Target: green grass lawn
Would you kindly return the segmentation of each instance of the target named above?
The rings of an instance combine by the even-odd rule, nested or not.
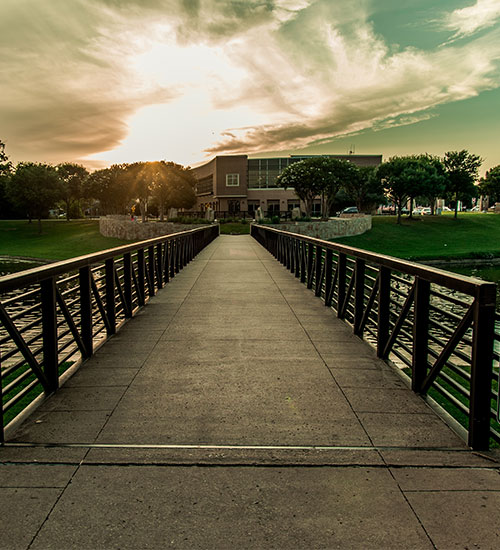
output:
[[[413,220],[403,217],[401,226],[397,225],[395,216],[374,216],[372,230],[357,236],[332,239],[332,241],[337,242],[351,246],[407,259],[433,259],[454,257],[459,258],[477,258],[500,257],[500,215],[493,213],[461,213],[456,221],[452,215],[430,216],[417,216]]]
[[[220,234],[229,234],[233,235],[248,234],[250,233],[250,223],[229,222],[227,223],[220,223]]]
[[[122,245],[130,242],[121,239],[104,237],[99,233],[99,220],[77,220],[68,222],[64,220],[42,220],[42,234],[38,235],[38,225],[36,221],[30,224],[23,220],[0,220],[0,255],[38,258],[53,260],[60,260],[78,256]]]

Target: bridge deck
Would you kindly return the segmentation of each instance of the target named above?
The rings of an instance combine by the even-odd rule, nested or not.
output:
[[[1,548],[329,548],[494,548],[499,547],[500,479],[496,460],[468,451],[456,435],[362,342],[341,321],[249,236],[223,236],[215,240],[82,368],[55,396],[33,415],[0,453]]]

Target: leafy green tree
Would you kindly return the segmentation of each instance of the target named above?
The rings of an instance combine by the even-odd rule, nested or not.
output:
[[[413,200],[417,197],[426,197],[430,202],[433,213],[435,199],[444,192],[446,179],[444,169],[437,158],[429,155],[412,155],[408,156],[394,157],[378,167],[376,173],[385,190],[387,195],[396,206],[398,217],[396,223],[401,224],[401,211],[406,202],[410,201],[410,217],[412,210]]]
[[[5,145],[0,139],[0,178],[9,177],[12,172],[12,162],[8,158],[7,154],[5,152]]]
[[[421,197],[430,203],[431,213],[434,214],[435,202],[438,197],[443,195],[445,191],[446,179],[444,167],[439,158],[426,154],[422,155],[416,155],[404,157],[407,161],[406,175],[409,180],[411,189],[409,193],[410,203],[410,217],[412,216],[413,202],[415,198]]]
[[[149,167],[151,163],[145,162],[137,162],[126,165],[126,171],[130,179],[130,185],[132,194],[139,202],[142,223],[146,222],[146,216],[148,204],[152,191],[152,173]]]
[[[497,165],[486,172],[485,177],[480,180],[479,189],[482,195],[489,196],[492,202],[500,202],[500,165]]]
[[[127,170],[127,165],[123,164],[116,164],[106,168],[95,171],[86,178],[84,196],[87,198],[92,198],[99,201],[100,205],[100,214],[122,214],[126,213],[128,204],[133,196],[130,174]]]
[[[83,198],[84,194],[84,183],[89,174],[88,170],[84,166],[73,163],[63,163],[56,166],[57,173],[62,183],[63,194],[62,201],[64,202],[66,215],[66,220],[70,222],[71,211],[75,204]]]
[[[447,192],[449,197],[455,201],[455,212],[454,217],[457,218],[458,206],[458,201],[462,200],[466,200],[476,195],[477,191],[475,184],[478,178],[478,171],[482,163],[482,159],[478,156],[470,153],[466,150],[460,151],[451,151],[446,153],[443,162],[447,178]]]
[[[349,161],[340,159],[325,157],[311,160],[317,161],[313,165],[318,172],[318,176],[322,182],[322,213],[324,218],[328,218],[337,194],[341,188],[345,188],[351,182],[359,178],[359,171],[358,167]]]
[[[421,196],[426,198],[430,205],[432,215],[434,216],[436,200],[444,195],[446,188],[447,179],[444,166],[440,158],[439,157],[426,154],[418,157],[421,163],[422,178],[422,182],[420,186]]]
[[[306,215],[310,216],[312,212],[313,200],[322,193],[323,187],[323,183],[318,175],[319,170],[316,170],[311,164],[314,159],[306,159],[294,163],[285,168],[278,177],[276,181],[278,186],[285,188],[294,188],[296,194],[305,204]]]
[[[7,194],[12,203],[25,210],[28,216],[30,223],[32,218],[38,219],[38,232],[42,232],[41,218],[62,198],[62,184],[54,167],[46,164],[27,162],[18,164],[14,172],[8,181],[7,188]]]
[[[12,163],[5,152],[5,144],[0,140],[0,217],[4,217],[9,214],[11,209],[9,203],[6,193],[6,188],[8,180],[12,172]]]
[[[171,208],[183,208],[188,209],[192,207],[196,204],[196,196],[195,191],[196,179],[190,168],[187,168],[174,162],[160,161],[156,162],[148,163],[148,168],[151,174],[152,188],[152,193],[158,204],[160,221],[164,221],[164,212]]]
[[[356,177],[347,179],[342,185],[342,188],[349,199],[354,202],[357,207],[359,212],[365,212],[369,213],[375,206],[385,202],[385,197],[383,188],[381,182],[376,176],[376,167],[368,166],[362,166],[357,169]]]
[[[378,166],[376,171],[376,175],[384,189],[389,199],[396,205],[397,213],[397,223],[401,225],[401,210],[411,196],[414,191],[413,178],[412,170],[409,167],[410,162],[408,157],[392,157],[392,158]]]
[[[316,157],[307,159],[294,163],[286,168],[277,178],[277,185],[286,188],[293,187],[298,197],[305,203],[306,215],[311,216],[313,201],[319,195],[322,199],[322,211],[323,217],[328,217],[332,205],[338,192],[343,184],[357,176],[357,167],[348,161],[326,157]]]

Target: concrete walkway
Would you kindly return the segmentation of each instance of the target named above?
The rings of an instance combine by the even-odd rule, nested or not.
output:
[[[313,549],[500,548],[500,466],[493,457],[470,452],[418,397],[408,390],[390,368],[376,358],[373,351],[259,245],[247,235],[218,237],[103,348],[19,430],[15,438],[0,451],[0,548],[16,549],[239,548]]]

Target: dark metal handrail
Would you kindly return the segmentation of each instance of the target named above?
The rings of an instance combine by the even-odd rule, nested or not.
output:
[[[374,345],[380,358],[394,362],[410,377],[412,389],[428,399],[449,421],[451,413],[453,427],[466,438],[469,445],[475,449],[487,449],[491,438],[500,443],[500,425],[496,419],[497,414],[495,401],[498,397],[498,386],[492,386],[494,360],[498,364],[498,351],[494,351],[494,342],[500,338],[495,331],[496,284],[380,254],[252,223],[251,234],[297,277],[337,312],[337,316],[352,325],[354,333]]]
[[[209,225],[186,231],[134,243],[38,267],[18,273],[0,277],[0,371],[2,386],[2,406],[0,410],[0,438],[4,438],[4,426],[9,430],[13,429],[41,402],[56,390],[64,379],[94,353],[99,346],[117,331],[126,320],[132,317],[161,288],[219,234],[219,225]]]

